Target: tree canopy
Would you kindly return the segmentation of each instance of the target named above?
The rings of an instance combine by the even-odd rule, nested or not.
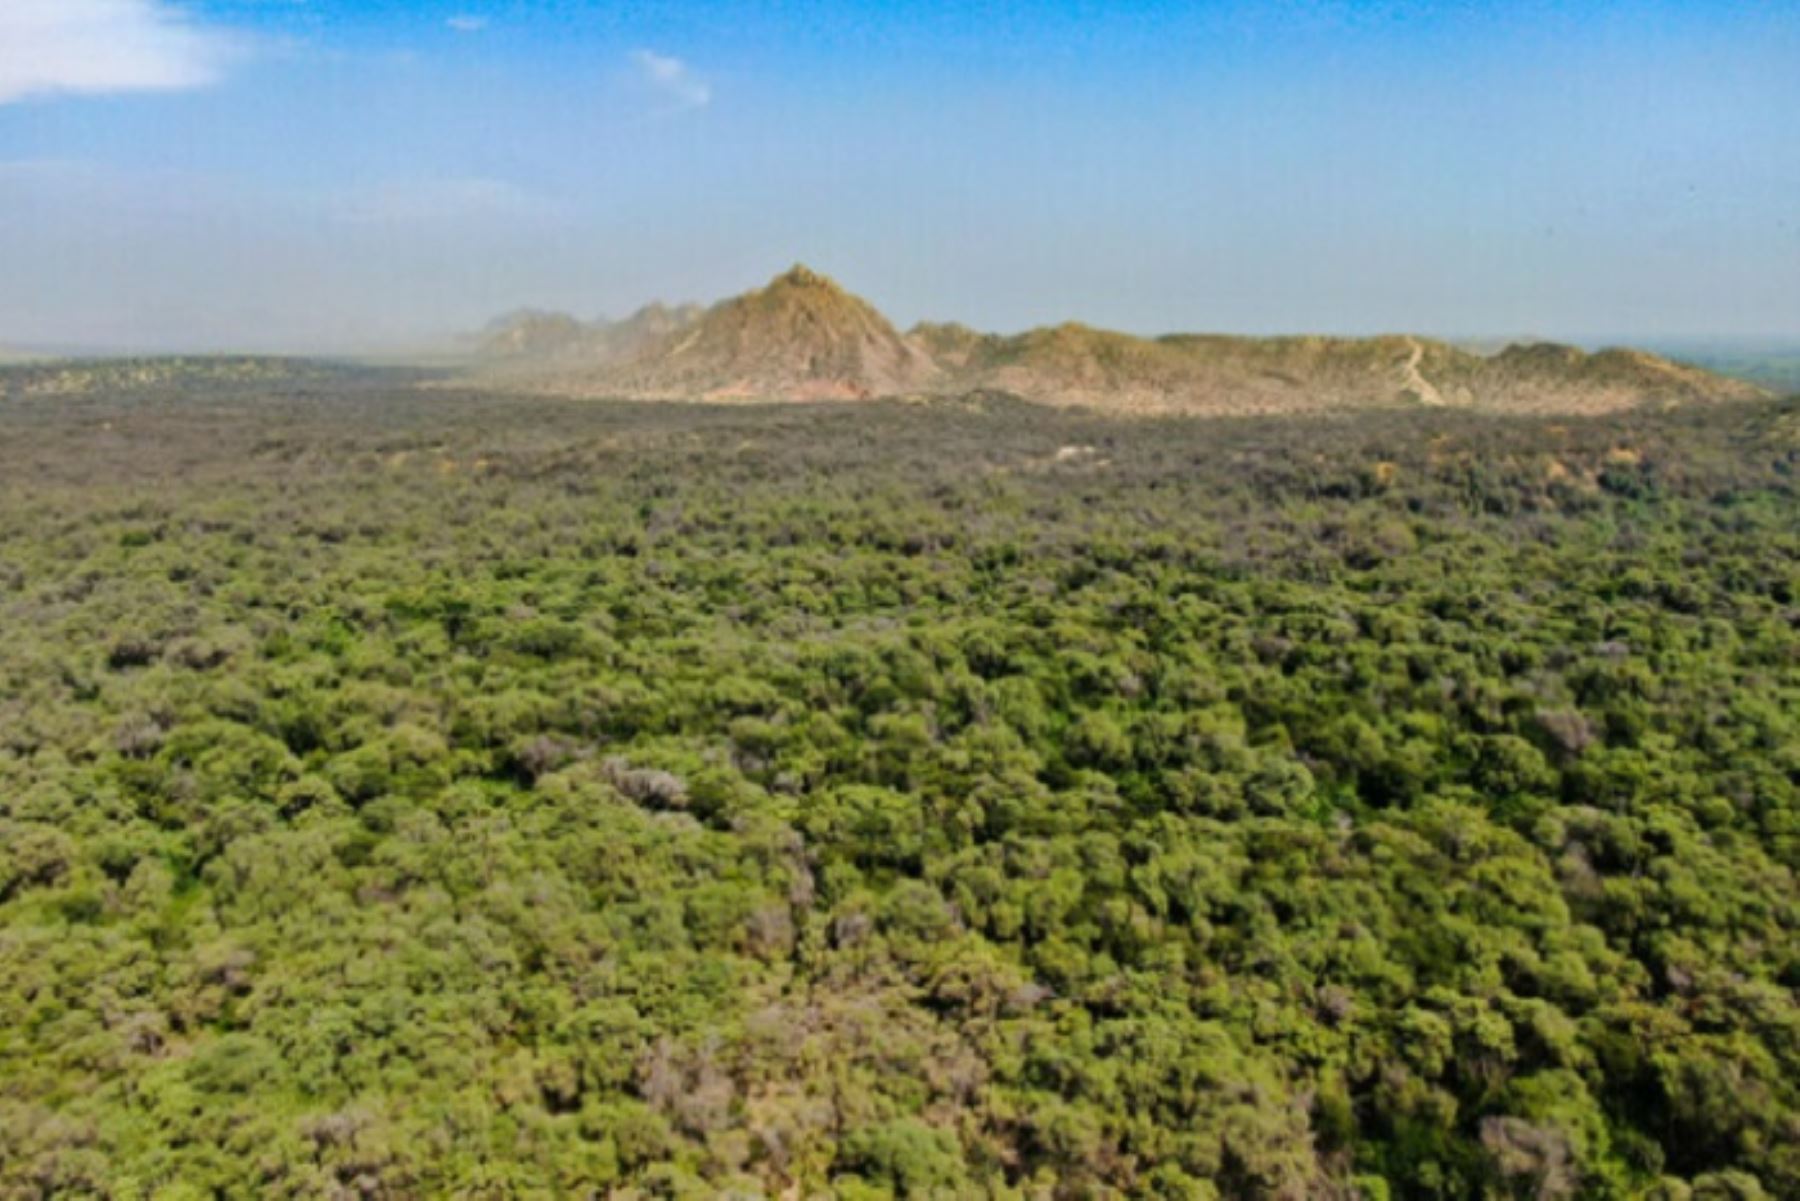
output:
[[[336,378],[182,397],[147,390],[0,405],[0,1195],[142,1198],[365,1196],[1725,1199],[1800,1198],[1800,411],[1792,402],[1562,420],[1425,412],[1283,421],[1117,420],[978,396],[959,401],[742,409],[526,401]]]

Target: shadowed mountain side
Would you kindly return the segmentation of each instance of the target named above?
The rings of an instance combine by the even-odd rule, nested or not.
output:
[[[588,326],[555,314],[525,313],[489,329],[482,372],[490,382],[544,394],[649,399],[791,401],[1000,390],[1043,403],[1143,413],[1250,414],[1387,406],[1451,406],[1529,412],[1605,412],[1645,405],[1749,399],[1766,394],[1760,388],[1637,351],[1609,350],[1593,354],[1551,343],[1515,346],[1484,356],[1435,341],[1400,335],[1365,338],[1174,335],[1151,339],[1069,323],[1002,337],[955,324],[921,324],[903,336],[871,305],[802,266],[761,288],[703,311],[652,306],[626,322]]]

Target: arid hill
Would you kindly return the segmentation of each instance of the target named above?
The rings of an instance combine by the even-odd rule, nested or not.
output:
[[[547,358],[561,354],[579,346],[606,323],[590,327],[569,314],[533,309],[521,309],[496,318],[475,339],[477,350],[484,358],[495,360]]]
[[[1408,335],[1362,338],[1177,335],[1148,339],[1071,322],[1010,336],[985,334],[958,324],[921,324],[902,336],[876,309],[823,276],[798,266],[765,287],[705,309],[649,307],[625,322],[587,325],[557,314],[523,313],[489,328],[481,371],[490,381],[538,393],[649,399],[787,401],[1002,391],[1043,403],[1146,413],[1272,413],[1397,406],[1447,406],[1527,412],[1605,412],[1646,405],[1750,399],[1764,394],[1760,388],[1634,350],[1592,352],[1554,344],[1515,345],[1488,356]]]
[[[527,309],[510,314],[491,323],[477,341],[478,352],[485,361],[543,366],[556,363],[571,369],[624,362],[642,353],[659,339],[689,327],[705,312],[699,305],[670,306],[652,302],[624,320],[584,323],[567,314]]]
[[[504,331],[502,355],[490,355],[502,376],[542,391],[656,399],[757,400],[853,399],[918,391],[936,383],[939,373],[929,354],[903,336],[873,307],[805,267],[796,267],[764,287],[701,311],[650,306],[625,323],[578,328],[572,333],[541,313]],[[558,344],[548,353],[532,354],[524,348],[543,337],[550,330]]]
[[[365,373],[364,369],[330,361],[276,356],[171,355],[90,359],[47,359],[0,366],[0,398],[71,397],[110,393],[216,390],[250,385],[328,383]]]

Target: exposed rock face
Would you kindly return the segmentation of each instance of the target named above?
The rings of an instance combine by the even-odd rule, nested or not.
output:
[[[1641,405],[1750,399],[1761,389],[1637,351],[1609,350],[1593,354],[1554,344],[1511,346],[1489,357],[1411,336],[1359,338],[1172,335],[1152,340],[1071,323],[1008,336],[985,334],[957,324],[921,324],[903,336],[871,305],[801,265],[766,286],[709,308],[649,306],[624,322],[586,325],[563,315],[526,312],[492,326],[482,343],[493,373],[514,387],[556,394],[713,401],[792,401],[997,390],[1042,402],[1140,412],[1270,413],[1382,406],[1458,406],[1527,412],[1604,412]]]

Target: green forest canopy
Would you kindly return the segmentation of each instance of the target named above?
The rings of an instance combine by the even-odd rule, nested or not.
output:
[[[1296,421],[1114,421],[981,396],[958,402],[737,409],[536,402],[333,378],[15,401],[0,408],[0,1196],[625,1196],[629,1197],[1800,1198],[1800,410],[1790,403],[1566,421],[1423,413]]]

